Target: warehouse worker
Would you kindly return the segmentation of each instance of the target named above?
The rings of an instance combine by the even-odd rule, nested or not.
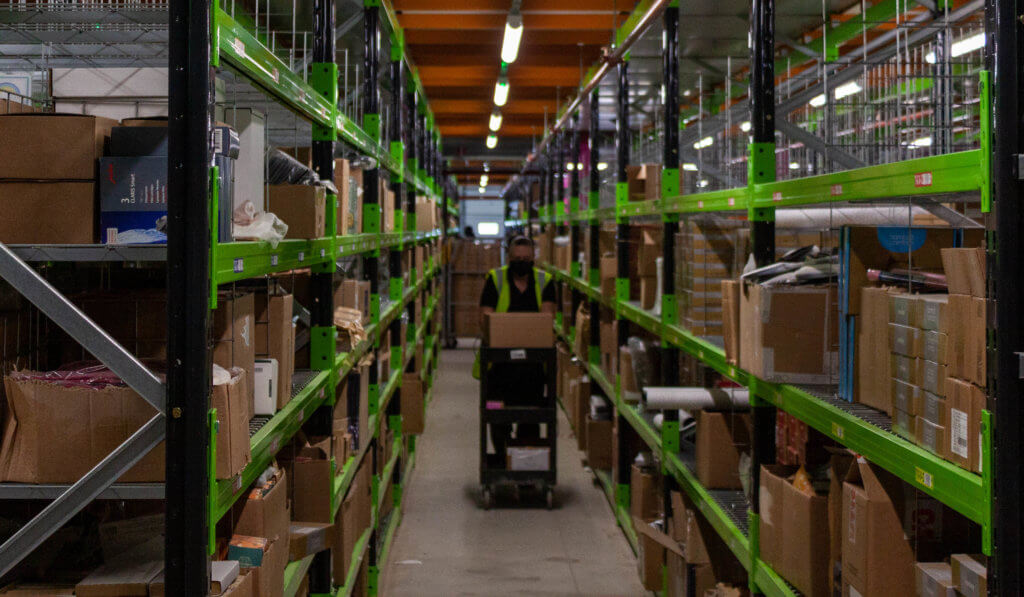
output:
[[[552,277],[545,272],[534,268],[534,243],[529,237],[517,236],[510,241],[508,248],[508,265],[489,271],[480,300],[481,322],[482,328],[486,326],[487,314],[497,312],[534,312],[555,313],[555,294]],[[491,395],[486,399],[503,402],[507,406],[543,406],[544,384],[543,365],[527,364],[499,363],[486,372]],[[511,435],[511,425],[491,424],[491,436],[496,458],[505,459],[505,448]],[[540,438],[539,424],[518,424],[516,434],[518,441]]]

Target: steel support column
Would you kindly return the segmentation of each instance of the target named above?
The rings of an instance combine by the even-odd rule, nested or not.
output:
[[[751,67],[750,100],[752,140],[748,164],[748,186],[775,180],[775,100],[774,77],[774,0],[753,0],[751,11]],[[753,431],[751,474],[751,527],[756,532],[758,521],[760,465],[774,462],[775,450],[775,408],[752,396],[751,403]],[[774,209],[751,209],[747,215],[752,223],[752,241],[754,258],[759,266],[774,262],[775,246]],[[751,591],[757,589],[751,581]],[[752,548],[753,556],[758,552]]]
[[[182,0],[170,4],[169,15],[168,114],[168,250],[168,356],[166,422],[166,486],[165,579],[167,595],[206,595],[209,591],[210,566],[209,505],[210,474],[209,466],[210,430],[208,410],[211,387],[211,368],[208,335],[210,300],[210,205],[212,150],[213,69],[211,65],[211,3],[205,0]]]
[[[991,130],[999,132],[991,140],[992,211],[986,217],[988,262],[988,296],[995,299],[989,306],[990,344],[988,348],[988,409],[993,413],[992,446],[994,558],[990,566],[989,592],[993,595],[1018,595],[1024,593],[1024,560],[1021,547],[1024,539],[1024,519],[1022,515],[1022,479],[1020,461],[1024,431],[1024,411],[1020,398],[1024,391],[1024,382],[1020,374],[1020,355],[1024,350],[1024,241],[1020,233],[1024,226],[1024,211],[1019,200],[1024,190],[1017,167],[1019,157],[1024,151],[1024,129],[1021,98],[1024,88],[1020,61],[1024,54],[1020,3],[1016,0],[989,0],[986,4],[986,63],[992,75]]]
[[[617,268],[615,284],[616,305],[627,302],[630,297],[630,245],[629,241],[630,229],[628,218],[620,217],[620,210],[629,200],[627,167],[629,163],[629,98],[628,61],[624,59],[617,64],[618,82],[616,104],[616,178],[615,195],[616,217],[616,246]],[[619,506],[629,507],[629,489],[632,458],[627,449],[629,442],[622,441],[620,436],[616,457],[618,464],[616,483],[617,502]],[[626,344],[629,334],[629,321],[621,316],[617,305],[615,312],[617,330],[616,347]],[[618,422],[618,429],[622,430],[631,429],[630,424],[616,407]],[[619,375],[615,370],[613,380],[616,391],[620,390]]]
[[[581,249],[581,237],[580,224],[575,218],[580,209],[581,203],[581,168],[577,167],[573,170],[569,215],[568,221],[570,238],[570,273],[574,278],[582,276],[579,258],[579,253]],[[580,136],[579,132],[580,118],[578,113],[573,116],[572,123],[572,136],[571,151],[572,159],[578,164],[582,164],[580,157]],[[570,318],[574,318],[582,297],[576,286],[572,286]],[[575,324],[573,319],[570,325]]]

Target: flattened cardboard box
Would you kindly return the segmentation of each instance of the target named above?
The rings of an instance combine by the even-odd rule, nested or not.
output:
[[[706,489],[741,489],[739,465],[742,454],[750,451],[751,439],[751,426],[749,414],[728,412],[712,412],[703,410],[697,412],[696,448],[696,467],[698,479]]]
[[[0,450],[0,476],[5,481],[31,483],[75,483],[156,414],[155,409],[132,389],[124,386],[109,386],[102,389],[71,387],[35,380],[17,380],[7,376],[5,380],[7,407],[3,413],[3,441]],[[163,441],[120,478],[119,482],[163,482],[165,473],[164,446]],[[60,436],[55,438],[54,430],[61,430]]]
[[[269,296],[264,293],[256,293],[254,302],[255,330],[255,357],[276,359],[278,363],[277,410],[282,409],[291,399],[292,380],[294,373],[295,341],[295,328],[292,322],[293,298],[291,294],[279,296]]]
[[[251,460],[251,445],[249,433],[249,421],[252,417],[251,393],[247,389],[245,372],[240,369],[233,369],[229,383],[214,386],[211,395],[211,407],[215,409],[218,423],[216,435],[217,446],[216,479],[230,479],[242,471]]]
[[[421,434],[424,430],[424,384],[417,373],[405,373],[403,376],[402,385],[400,389],[400,410],[402,418],[402,433],[407,434]]]
[[[553,315],[549,313],[489,313],[486,317],[486,335],[487,345],[492,348],[551,348],[554,344]]]

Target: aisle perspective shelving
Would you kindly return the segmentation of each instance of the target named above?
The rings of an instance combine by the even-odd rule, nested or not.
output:
[[[415,66],[405,53],[402,33],[389,2],[371,2],[362,8],[365,65],[380,74],[382,62],[390,61],[390,76],[364,82],[360,123],[340,107],[334,2],[312,2],[312,60],[282,59],[283,49],[268,42],[271,28],[251,30],[234,17],[236,6],[195,0],[152,7],[166,12],[168,77],[168,243],[162,245],[4,245],[3,277],[160,410],[158,416],[74,486],[0,483],[0,499],[53,499],[48,509],[0,547],[0,575],[7,572],[92,500],[166,500],[166,594],[206,594],[209,590],[209,559],[218,549],[217,525],[303,428],[322,432],[325,417],[329,428],[339,383],[357,374],[365,357],[392,364],[390,378],[377,380],[377,363],[365,369],[370,389],[368,428],[360,430],[362,448],[344,463],[333,463],[331,523],[364,460],[369,460],[374,494],[371,521],[350,557],[347,578],[333,578],[329,550],[289,563],[284,574],[284,594],[293,596],[307,579],[312,592],[351,594],[358,583],[374,594],[386,549],[400,521],[401,489],[414,461],[415,436],[402,434],[399,392],[405,375],[414,373],[427,383],[427,396],[440,358],[438,305],[445,300],[438,280],[445,267],[443,246],[456,216],[453,185],[443,178],[439,134]],[[281,105],[313,130],[309,141],[312,169],[324,182],[335,180],[335,157],[355,155],[365,160],[359,210],[362,230],[352,235],[341,230],[340,198],[333,186],[327,193],[323,225],[316,238],[227,242],[218,236],[221,215],[217,167],[212,166],[211,118],[220,102],[215,82],[227,77],[253,87],[272,111]],[[290,402],[272,416],[254,420],[250,440],[251,462],[230,479],[215,480],[217,417],[210,407],[210,353],[208,326],[220,290],[235,287],[235,283],[296,271],[311,271],[313,303],[307,311],[311,368],[295,371]],[[153,264],[167,266],[167,382],[145,385],[154,375],[30,269],[30,265],[47,266],[57,263]],[[358,273],[370,283],[366,338],[348,352],[337,352],[332,283],[341,262],[359,262]],[[122,484],[111,483],[163,438],[166,419],[166,483]],[[394,432],[391,460],[378,464],[384,427]],[[394,511],[384,527],[380,515],[388,489],[395,495]],[[381,82],[390,94],[391,106],[381,109]],[[384,187],[395,196],[393,205],[384,205]],[[402,338],[403,318],[410,324],[407,336]],[[422,269],[413,255],[423,255]]]
[[[606,309],[619,324],[616,346],[624,346],[630,325],[661,341],[661,385],[678,385],[678,351],[696,358],[703,366],[750,390],[754,429],[753,470],[774,459],[757,439],[770,435],[774,452],[774,410],[766,423],[768,408],[783,411],[978,524],[981,549],[990,557],[989,578],[1016,588],[1020,574],[1014,518],[997,512],[998,495],[1016,505],[1020,495],[1006,492],[1017,483],[1009,478],[1000,492],[998,453],[1018,446],[1014,433],[997,435],[1000,408],[1015,427],[1018,414],[997,398],[992,380],[1014,380],[1011,363],[997,357],[996,345],[1015,347],[1018,334],[993,327],[996,301],[1017,304],[1019,291],[1007,289],[1002,279],[989,289],[989,397],[981,418],[982,474],[967,470],[895,434],[888,414],[838,396],[834,387],[814,387],[767,382],[729,361],[722,346],[688,329],[677,310],[674,274],[688,264],[676,262],[674,239],[682,221],[705,213],[748,222],[758,266],[773,261],[776,210],[873,206],[922,209],[945,219],[951,228],[988,226],[989,277],[1005,247],[994,245],[996,219],[989,220],[1005,170],[999,170],[993,114],[1016,114],[1017,104],[1000,97],[990,82],[1000,52],[989,50],[985,67],[956,72],[977,95],[968,136],[954,147],[917,152],[904,149],[880,162],[860,162],[844,153],[867,152],[872,141],[844,146],[811,123],[809,132],[783,120],[797,107],[825,88],[820,104],[834,104],[818,70],[800,80],[795,93],[772,74],[771,61],[787,62],[776,53],[774,23],[782,14],[771,0],[753,2],[749,21],[750,67],[731,71],[732,79],[750,81],[734,98],[727,75],[725,100],[711,105],[680,95],[679,40],[685,27],[695,27],[699,19],[682,24],[680,14],[692,10],[677,2],[641,2],[616,34],[612,50],[582,78],[577,95],[562,104],[555,122],[527,160],[520,175],[505,187],[505,200],[524,202],[527,215],[504,223],[532,234],[569,235],[568,262],[542,264],[573,296],[570,314],[582,303],[590,304],[590,347],[576,356],[590,380],[610,400],[620,427],[627,423],[660,460],[663,474],[683,489],[748,571],[751,590],[776,595],[793,594],[793,587],[758,556],[758,480],[753,473],[753,500],[703,488],[692,469],[693,450],[680,449],[678,425],[667,410],[660,432],[635,405],[622,401],[618,380],[607,377],[601,367],[602,335],[597,314]],[[630,297],[630,225],[662,223],[663,289],[657,309],[645,309]],[[996,14],[996,3],[966,2],[951,8],[929,28],[927,11],[913,11],[908,43],[925,43],[941,23],[977,28],[981,8]],[[619,454],[612,455],[619,463],[620,479],[596,471],[624,531],[628,532],[629,475]],[[661,168],[660,193],[641,202],[630,196],[627,165],[654,162]],[[612,289],[599,283],[605,275],[597,238],[602,223],[615,224],[616,275]],[[871,55],[858,49],[842,57],[828,76],[839,75],[837,86],[877,66]],[[697,159],[702,147],[728,145],[730,130],[746,150],[711,163]],[[896,4],[879,2],[871,11],[888,6],[894,14],[862,24],[857,17],[827,34],[832,44],[833,33],[853,27],[858,35],[900,14]],[[641,89],[660,85],[661,100],[636,95],[629,78],[637,61]],[[614,137],[615,153],[606,174],[598,173],[603,139]],[[571,348],[576,331],[559,312],[555,331]],[[885,44],[897,33],[868,44],[883,60],[894,56]],[[686,121],[669,97],[694,103]],[[1020,66],[1006,63],[1000,75],[1016,82]],[[606,100],[613,99],[614,116],[605,113]],[[850,165],[832,167],[829,155]],[[583,243],[583,229],[590,231],[590,246]],[[836,110],[853,111],[836,99]],[[580,182],[590,173],[587,191]],[[1009,526],[1000,539],[1000,524]]]

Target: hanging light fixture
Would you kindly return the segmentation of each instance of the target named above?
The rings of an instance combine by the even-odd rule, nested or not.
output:
[[[495,85],[494,96],[494,104],[499,107],[504,106],[508,98],[510,87],[507,76],[501,75],[498,79]]]
[[[517,7],[513,7],[509,14],[505,25],[501,56],[502,61],[509,64],[513,63],[517,59],[518,51],[523,32],[523,24],[522,17]]]
[[[496,132],[500,129],[502,122],[502,115],[499,110],[495,109],[490,115],[489,124],[489,128],[492,132]]]
[[[496,147],[498,139],[497,135],[492,134],[487,136],[486,141],[486,146],[488,149],[492,149]]]

